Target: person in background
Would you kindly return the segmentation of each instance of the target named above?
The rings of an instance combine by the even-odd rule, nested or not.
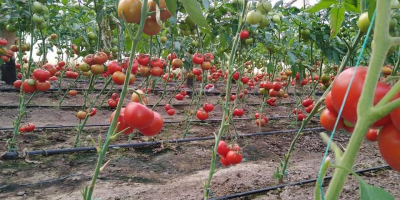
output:
[[[1,67],[1,80],[5,82],[6,84],[13,85],[13,83],[17,80],[16,76],[15,57],[8,54],[6,55],[10,58],[9,62],[4,62],[2,66]]]

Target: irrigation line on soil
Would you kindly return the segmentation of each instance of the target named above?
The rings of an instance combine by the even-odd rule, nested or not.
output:
[[[283,188],[289,186],[293,186],[311,183],[317,182],[315,181],[319,180],[315,178],[315,179],[302,180],[302,181],[284,184],[273,186],[255,190],[232,194],[220,197],[213,198],[208,200],[222,200],[235,198],[262,193],[268,192],[269,191],[278,189]],[[355,171],[356,174],[361,174],[367,172],[381,170],[385,169],[389,169],[391,168],[387,165],[383,165],[385,166],[376,167]],[[332,176],[328,176],[323,179],[325,180],[329,180],[333,177]]]
[[[8,159],[19,158],[31,155],[42,155],[47,156],[61,154],[80,152],[96,151],[96,147],[91,146],[91,147],[70,148],[64,149],[42,150],[29,151],[25,152],[21,155],[17,152],[8,152],[2,155],[0,159]],[[114,145],[110,145],[109,148],[113,149],[114,148],[136,148],[153,147],[162,145],[164,143],[182,143],[198,141],[212,140],[216,137],[210,136],[211,137],[190,138],[182,139],[178,139],[163,141],[146,142],[138,143],[130,143]],[[274,131],[255,133],[243,134],[239,134],[238,137],[242,138],[258,136],[264,136],[278,134],[290,133],[297,132],[298,128],[293,130]],[[321,127],[305,129],[304,128],[303,132],[308,132],[325,130]]]
[[[14,88],[2,88],[4,89],[0,89],[0,92],[17,92],[20,91]],[[216,92],[206,92],[206,94],[211,95],[219,95],[224,94],[226,93]],[[58,89],[54,88],[46,91],[44,92],[47,93],[57,92],[60,90]],[[71,89],[69,90],[74,90],[82,92],[82,91],[86,91],[88,89],[80,88],[74,88],[76,89]],[[262,95],[258,92],[250,92],[247,94],[252,95]],[[162,92],[165,90],[161,89],[153,89],[152,92]],[[91,91],[99,92],[102,90],[100,89],[96,89],[96,88]],[[121,89],[119,88],[114,88],[113,91],[119,91],[120,93]],[[318,92],[314,94],[317,96],[319,96],[323,94],[323,93]],[[176,90],[167,90],[167,92],[176,92]],[[187,90],[187,94],[191,94],[192,92],[193,91]],[[61,91],[65,91],[68,89],[62,88]],[[104,90],[105,94],[106,93],[110,90]],[[231,94],[236,94],[236,92],[232,91]],[[288,93],[289,95],[293,95],[293,93]]]
[[[82,106],[80,105],[73,105],[63,106],[59,107],[58,105],[28,105],[27,108],[54,108],[67,109],[78,108],[82,108]],[[0,109],[8,109],[17,108],[20,106],[16,105],[0,105]],[[188,106],[191,104],[187,103],[182,103],[184,104],[175,104],[173,105],[171,104],[172,107],[184,106]],[[289,105],[297,103],[295,102],[282,102],[277,105]],[[261,104],[257,103],[248,103],[245,105],[252,106],[258,106]],[[109,106],[105,105],[106,106],[102,106],[99,108],[109,108]],[[155,105],[151,104],[146,105],[149,107],[153,107]],[[164,106],[167,104],[157,104],[157,106]],[[98,105],[97,107],[99,107]]]
[[[55,129],[70,128],[74,128],[77,126],[75,125],[57,125],[53,126],[37,126],[36,125],[35,130],[42,129]],[[193,120],[190,122],[199,123],[214,123],[219,122],[222,120],[220,119],[208,119],[203,121],[199,120]],[[111,124],[87,124],[89,125],[85,125],[85,127],[106,127],[110,125]],[[288,118],[288,116],[271,116],[273,117],[269,117],[268,120],[275,120],[279,119]],[[234,118],[232,119],[236,121],[245,120],[254,120],[254,118],[249,117],[247,118]],[[168,124],[179,123],[184,122],[182,121],[164,121],[164,123]],[[15,128],[13,127],[7,127],[1,128],[0,126],[0,131],[7,130],[12,130]]]
[[[211,199],[208,200],[222,200],[236,198],[251,195],[268,192],[269,191],[278,189],[283,188],[289,186],[301,185],[303,184],[312,183],[317,181],[317,179],[308,179],[310,180],[305,180],[297,182],[273,186],[256,190],[249,191],[233,194],[228,195]],[[68,178],[79,176],[85,176],[81,174],[71,174],[69,175],[58,178],[41,181],[33,183],[12,184],[0,186],[0,189],[7,190],[14,189],[18,187],[23,187],[40,186],[46,184],[53,184],[64,180]],[[355,173],[360,175],[361,174],[367,172],[389,169],[391,168],[387,165],[382,166],[370,168],[356,171]],[[329,180],[333,177],[329,176],[328,176],[323,179],[325,180]]]

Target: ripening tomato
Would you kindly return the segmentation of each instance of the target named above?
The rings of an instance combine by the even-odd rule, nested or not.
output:
[[[90,69],[93,75],[94,74],[102,74],[104,71],[104,66],[100,64],[93,64],[95,65],[91,65],[91,69]]]
[[[320,117],[320,122],[323,127],[327,130],[331,132],[332,131],[333,131],[338,115],[332,112],[328,109],[324,109],[321,114]],[[343,127],[344,127],[343,121],[344,120],[340,119],[336,130],[338,130]]]
[[[266,123],[265,119],[256,119],[256,125],[259,126],[265,126],[266,124]]]
[[[199,64],[199,65],[203,64],[204,60],[204,56],[202,54],[196,53],[195,53],[192,58],[192,62],[195,64]]]
[[[141,18],[141,12],[142,2],[139,0],[121,0],[118,5],[118,16],[122,19],[124,19],[125,17],[126,22],[131,23],[139,23]],[[123,12],[123,17],[122,15]]]
[[[203,110],[201,109],[199,109],[196,113],[197,118],[202,121],[206,120],[208,118],[209,114]]]
[[[162,116],[158,113],[156,112],[152,112],[154,113],[154,117],[151,123],[148,127],[143,129],[139,129],[139,130],[143,135],[148,136],[153,136],[157,134],[162,130],[163,126],[163,120]],[[151,111],[150,108],[149,110]],[[139,105],[141,105],[140,103]]]
[[[108,104],[110,108],[114,108],[117,107],[117,102],[113,99],[109,99],[108,102]]]
[[[158,34],[161,30],[161,26],[159,25],[158,24],[155,18],[149,17],[148,17],[145,22],[143,29],[143,33],[150,36]]]
[[[25,80],[22,85],[23,91],[27,93],[31,93],[35,92],[36,88],[35,89],[35,84],[31,85],[28,83],[28,80]]]
[[[117,71],[114,73],[113,72],[112,79],[114,82],[115,83],[118,85],[123,85],[125,80],[125,74],[123,72]]]
[[[168,19],[172,16],[170,12],[168,10],[166,5],[165,0],[159,0],[159,9],[164,11],[161,11],[160,14],[160,20],[164,21]],[[155,1],[151,0],[149,0],[147,6],[148,4],[149,10],[149,12],[156,11],[156,5]],[[156,19],[156,14],[154,14],[150,16],[153,18]]]
[[[228,152],[230,151],[226,143],[227,142],[220,140],[222,141],[219,141],[217,148],[217,153],[223,157],[225,157]]]
[[[35,125],[32,123],[27,123],[29,124],[25,125],[25,131],[27,132],[31,132],[35,130]]]
[[[97,109],[96,108],[92,108],[90,113],[89,113],[89,109],[85,110],[87,111],[85,112],[90,114],[89,115],[89,116],[93,116],[97,113]]]
[[[132,102],[140,103],[140,99],[142,100],[143,104],[145,104],[145,105],[149,103],[149,101],[147,97],[146,97],[144,92],[142,91],[144,90],[139,90],[141,89],[137,90],[134,92],[132,94],[131,98]],[[140,94],[140,98],[139,97]]]
[[[44,92],[45,91],[49,90],[51,86],[50,82],[48,81],[40,82],[42,81],[37,81],[36,80],[35,85],[36,90]]]
[[[161,76],[163,73],[163,69],[159,67],[152,67],[150,70],[150,74],[155,77]]]
[[[221,157],[220,160],[221,164],[225,166],[229,166],[231,164],[225,159],[227,158]]]
[[[396,129],[397,128],[391,123],[386,125],[380,130],[378,138],[378,144],[379,150],[384,160],[388,163],[390,167],[398,172],[400,172],[400,158],[399,160],[400,152],[400,130]]]
[[[50,74],[50,76],[54,76],[57,71],[57,70],[54,65],[53,65],[49,63],[45,63],[47,64],[43,65],[43,68],[47,70]]]
[[[136,59],[139,64],[145,66],[147,66],[149,64],[150,60],[150,56],[146,54],[139,54]]]
[[[250,33],[248,30],[242,30],[240,33],[240,39],[247,39],[249,37]]]
[[[133,102],[131,102],[126,105],[124,113],[126,123],[131,127],[139,129],[144,129],[150,126],[153,121],[154,117],[154,112],[150,109],[143,105],[139,103]]]
[[[85,119],[85,118],[87,114],[87,113],[83,111],[79,111],[76,115],[78,119],[82,119],[81,120]]]
[[[234,151],[229,151],[226,156],[226,160],[231,164],[233,165],[241,163],[242,159],[242,156],[240,152]]]
[[[128,135],[130,135],[128,134],[133,133],[134,128],[129,127],[125,121],[124,114],[124,112],[125,108],[121,108],[120,114],[117,120],[117,123],[119,123],[118,130],[116,131],[120,132],[127,128],[129,128],[122,133]],[[113,119],[116,112],[115,110],[111,115],[110,118],[110,123],[111,123]]]
[[[102,52],[99,52],[95,54],[93,59],[95,63],[95,64],[99,64],[101,65],[105,63],[107,61],[108,57],[106,53]]]
[[[69,90],[68,92],[70,96],[76,96],[77,95],[77,91],[75,90]]]

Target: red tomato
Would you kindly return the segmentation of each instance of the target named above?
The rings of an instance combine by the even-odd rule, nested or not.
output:
[[[196,113],[197,118],[202,121],[206,120],[208,118],[209,114],[203,110],[201,109],[199,109]]]
[[[106,53],[102,52],[99,52],[95,54],[93,59],[95,63],[95,64],[99,64],[101,65],[105,63],[107,61],[108,57]]]
[[[149,64],[150,60],[150,56],[145,54],[139,54],[136,59],[139,64],[142,65],[147,66]]]
[[[232,144],[228,145],[228,149],[231,151],[240,151],[241,150],[239,145],[237,143],[233,145]]]
[[[122,67],[117,63],[119,62],[113,61],[109,63],[107,67],[108,72],[111,74],[113,74],[118,71],[122,72]]]
[[[33,75],[35,79],[41,82],[47,81],[50,77],[50,72],[46,70],[42,69],[37,69],[39,68],[35,69],[33,72]]]
[[[390,124],[386,125],[380,130],[378,138],[378,144],[379,150],[384,160],[388,163],[391,168],[398,172],[400,172],[400,158],[399,160],[400,152],[400,130],[396,129],[394,125],[390,123]]]
[[[25,125],[25,131],[27,132],[31,132],[35,130],[35,125],[32,123],[27,123],[29,124]]]
[[[163,126],[163,120],[162,116],[158,113],[153,111],[154,115],[153,119],[151,123],[148,127],[143,129],[139,129],[139,130],[143,135],[148,136],[153,136],[157,134],[162,130]],[[144,105],[138,104],[142,106]],[[151,111],[150,108],[149,110]]]
[[[226,156],[226,160],[231,164],[233,165],[238,164],[242,161],[242,157],[241,153],[234,151],[229,151]]]
[[[150,74],[153,76],[157,77],[162,75],[163,73],[163,69],[159,67],[152,67],[150,70]]]
[[[90,114],[89,115],[89,116],[93,116],[97,113],[97,109],[96,108],[92,108],[90,113],[89,113],[89,109],[85,110],[87,111],[85,112]]]
[[[77,94],[77,91],[75,90],[70,90],[68,91],[69,95],[74,96],[78,95]]]
[[[54,76],[57,71],[57,70],[54,65],[50,64],[51,63],[47,63],[42,67],[45,69],[50,73],[50,76]]]
[[[128,104],[127,104],[125,108],[124,114],[126,123],[131,127],[139,129],[144,129],[148,127],[152,124],[154,117],[154,112],[150,109],[140,103],[132,102]]]
[[[20,80],[16,80],[13,84],[13,85],[16,89],[20,89],[21,85],[22,85],[22,81]]]
[[[373,142],[377,141],[378,137],[378,130],[374,129],[369,129],[366,135],[366,137],[368,140]]]
[[[298,114],[297,118],[299,122],[300,121],[302,121],[307,117],[303,114]]]
[[[172,109],[167,110],[167,114],[171,116],[173,116],[175,114],[175,110],[171,108]]]
[[[240,38],[243,39],[247,39],[249,37],[250,33],[250,32],[246,30],[242,30],[240,33]]]
[[[8,41],[6,39],[2,38],[0,38],[0,46],[7,46]]]
[[[207,103],[205,103],[203,107],[206,112],[210,112],[213,111],[214,107],[213,104]]]
[[[357,105],[364,85],[365,79],[366,74],[368,69],[367,67],[359,67],[355,73],[356,68],[352,67],[342,72],[336,79],[333,83],[332,90],[332,101],[335,109],[340,110],[342,103],[351,79],[354,73],[356,78],[354,79],[350,89],[349,94],[345,103],[342,114],[341,116],[345,119],[351,123],[355,124],[357,121]],[[375,93],[374,101],[374,105],[378,103],[380,100],[390,89],[388,85],[384,83],[378,82],[377,87]],[[390,122],[390,116],[386,116],[378,121],[374,123],[374,126],[382,126]]]
[[[225,159],[227,158],[221,157],[220,160],[221,164],[225,166],[229,166],[231,164]]]
[[[325,102],[324,100],[327,109],[332,112],[337,114],[337,112],[333,104],[332,99],[332,92],[330,91],[325,98]]]
[[[333,131],[337,118],[337,114],[334,113],[327,109],[324,109],[321,114],[320,117],[320,122],[323,127],[327,130],[331,132],[332,131]],[[343,127],[344,127],[343,121],[344,120],[340,119],[336,130],[338,130]]]
[[[223,140],[219,141],[217,149],[217,153],[223,157],[225,157],[228,152],[230,151],[225,142],[226,141],[221,141]]]
[[[203,63],[204,61],[205,60],[203,55],[198,53],[195,53],[192,58],[193,63],[195,64],[199,64],[199,65]]]
[[[265,119],[256,119],[256,125],[259,126],[265,126],[266,124],[266,123]]]
[[[176,100],[181,101],[183,100],[184,96],[183,95],[179,93],[179,95],[178,93],[175,97]]]
[[[117,124],[119,121],[119,126],[117,131],[119,132],[127,128],[129,128],[122,133],[124,134],[128,134],[133,133],[134,128],[129,127],[126,123],[125,121],[124,114],[125,108],[121,108],[120,114],[117,120]],[[113,119],[116,112],[115,110],[111,115],[110,118],[110,123],[111,123]]]
[[[108,104],[110,108],[114,108],[117,107],[117,102],[113,99],[109,99],[108,102]]]
[[[305,107],[307,107],[313,104],[313,100],[310,98],[308,98],[302,101],[302,105]]]
[[[273,88],[272,89],[276,90],[274,91],[279,91],[281,88],[281,84],[277,82],[273,82]]]
[[[43,82],[37,81],[36,80],[35,85],[36,90],[44,92],[45,91],[49,90],[51,86],[50,82],[48,81]]]
[[[236,99],[236,95],[232,95],[234,94],[230,95],[230,101],[234,101]]]
[[[28,82],[28,80],[25,80],[22,85],[23,89],[24,92],[28,93],[32,93],[36,90],[35,85],[36,84],[30,85]]]
[[[55,76],[51,76],[49,79],[49,81],[55,81],[59,79]]]
[[[198,68],[194,68],[193,70],[193,74],[197,76],[200,75],[201,75],[202,72],[201,69]]]

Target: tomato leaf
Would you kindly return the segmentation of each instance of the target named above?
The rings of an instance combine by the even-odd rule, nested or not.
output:
[[[68,5],[67,4],[69,0],[62,0],[62,4],[64,5]]]
[[[364,181],[361,177],[357,176],[357,178],[360,184],[360,196],[362,200],[372,200],[381,199],[390,200],[394,200],[394,197],[389,193],[383,189],[381,188],[370,185]]]
[[[333,5],[337,3],[335,0],[321,0],[321,1],[305,11],[311,13],[317,12],[323,9],[329,8],[332,4]]]
[[[189,15],[189,16],[194,22],[200,26],[204,27],[208,27],[208,24],[204,16],[203,15],[201,7],[199,3],[195,0],[181,0],[182,3],[186,11]]]
[[[348,11],[356,13],[360,13],[360,3],[359,1],[361,0],[347,0],[344,2],[344,6],[346,9]]]
[[[177,4],[177,0],[169,0],[165,1],[166,6],[168,11],[174,16],[176,16]]]
[[[331,30],[331,38],[335,37],[339,31],[341,27],[345,17],[345,8],[343,7],[336,7],[331,9],[329,18],[329,22]]]

